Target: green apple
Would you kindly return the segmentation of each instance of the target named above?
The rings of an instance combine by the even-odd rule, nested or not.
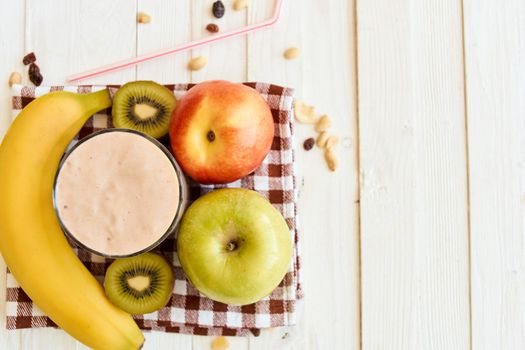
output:
[[[177,240],[177,249],[180,262],[187,276],[199,291],[213,300],[232,305],[244,305],[253,303],[270,294],[282,280],[290,265],[292,254],[292,243],[289,229],[283,217],[264,197],[254,191],[243,189],[220,189],[207,194],[195,201],[187,210],[182,220]]]

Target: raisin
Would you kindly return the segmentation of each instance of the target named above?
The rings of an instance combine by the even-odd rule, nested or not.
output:
[[[217,1],[216,0],[213,4],[212,10],[213,14],[216,18],[221,18],[224,16],[225,12],[225,7],[221,0]]]
[[[219,26],[215,24],[211,23],[207,25],[206,28],[210,33],[215,33],[219,32]]]
[[[26,65],[33,63],[36,61],[36,57],[34,53],[35,52],[32,52],[23,57],[23,64]]]
[[[308,151],[312,149],[315,144],[315,139],[313,138],[309,138],[305,140],[303,144],[304,149]]]
[[[29,67],[29,78],[31,82],[33,82],[34,85],[39,86],[40,86],[43,80],[43,77],[40,72],[40,68],[34,63],[31,63]]]

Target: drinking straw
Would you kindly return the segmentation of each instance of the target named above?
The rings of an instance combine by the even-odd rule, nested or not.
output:
[[[94,77],[106,73],[119,70],[136,64],[175,53],[182,52],[222,40],[239,36],[269,27],[275,24],[278,20],[280,15],[282,2],[284,0],[276,0],[274,10],[271,18],[263,22],[256,24],[248,25],[235,30],[196,40],[182,45],[145,54],[90,70],[72,75],[67,78],[67,82],[72,82]]]

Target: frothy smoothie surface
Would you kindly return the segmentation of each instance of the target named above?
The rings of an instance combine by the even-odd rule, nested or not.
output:
[[[177,212],[179,201],[179,182],[173,166],[168,158],[159,147],[140,135],[118,131],[98,134],[79,145],[66,159],[58,175],[55,192],[56,205],[63,224],[80,243],[98,252],[109,255],[125,255],[137,252],[150,246],[160,239],[170,226]]]

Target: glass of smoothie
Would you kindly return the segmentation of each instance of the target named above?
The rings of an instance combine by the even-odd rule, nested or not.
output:
[[[171,234],[175,232],[187,203],[188,193],[185,177],[171,154],[160,142],[142,133],[126,129],[106,129],[87,136],[74,145],[64,156],[60,164],[55,180],[53,195],[54,206],[62,229],[76,244],[96,254],[113,258],[134,256],[153,249]]]

